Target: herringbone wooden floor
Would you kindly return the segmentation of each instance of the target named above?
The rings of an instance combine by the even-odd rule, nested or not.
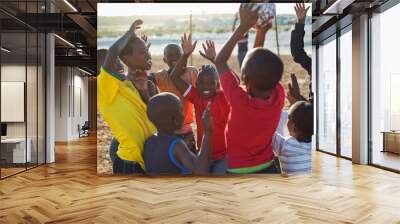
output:
[[[94,138],[87,138],[81,141],[57,145],[57,163],[40,167],[7,179],[0,181],[0,223],[153,223],[361,223],[400,223],[400,175],[367,166],[352,165],[350,161],[340,159],[320,153],[315,153],[313,174],[285,178],[278,175],[239,176],[229,177],[152,178],[144,177],[99,176],[96,173],[96,142]]]

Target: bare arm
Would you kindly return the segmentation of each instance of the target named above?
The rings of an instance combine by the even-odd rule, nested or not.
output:
[[[238,19],[238,13],[236,13],[235,16],[233,23],[232,29],[232,33],[236,28],[236,24]]]
[[[215,63],[218,73],[221,74],[227,69],[229,69],[228,63],[227,62],[232,53],[233,50],[235,46],[238,41],[243,35],[247,30],[243,27],[239,26],[234,32],[230,38],[225,44],[221,50],[217,55],[215,61]]]
[[[193,44],[192,41],[191,34],[187,35],[186,37],[186,32],[183,37],[181,39],[181,43],[183,51],[182,55],[177,62],[171,73],[171,77],[173,82],[175,86],[182,95],[185,92],[189,86],[189,84],[184,81],[181,76],[184,74],[185,69],[188,57],[191,55],[195,48],[197,43],[197,41],[196,40]]]
[[[287,96],[288,102],[289,100],[290,105],[292,105],[298,101],[307,100],[301,95],[300,90],[298,83],[297,78],[294,73],[291,73],[291,85],[289,82],[288,87],[288,91],[289,89]]]
[[[140,24],[141,26],[143,24],[142,20],[136,20],[131,26],[129,30],[111,46],[109,49],[103,65],[107,69],[112,72],[118,72],[118,68],[116,66],[117,59],[123,50],[129,42],[130,41],[132,37],[136,36],[135,31],[135,30],[140,28]]]
[[[179,92],[182,94],[188,89],[189,85],[186,81],[183,80],[181,76],[184,74],[186,62],[187,62],[188,56],[187,56],[183,54],[177,62],[174,68],[171,73],[171,78],[173,83]]]
[[[183,144],[175,148],[174,152],[174,156],[187,168],[191,170],[194,174],[198,174],[203,175],[209,173],[210,163],[210,155],[212,150],[211,141],[212,127],[211,129],[212,123],[210,115],[210,103],[204,112],[202,120],[203,120],[204,132],[204,136],[203,136],[201,148],[198,156],[196,156],[190,152],[186,145]]]
[[[151,96],[152,96],[150,92],[151,90],[151,85],[149,89],[149,81],[147,75],[145,71],[138,70],[136,71],[128,71],[128,74],[127,79],[130,80],[137,90],[138,91],[143,102],[147,104]]]
[[[148,79],[148,84],[149,96],[151,97],[159,93],[159,91],[156,85],[155,85],[153,81],[149,80]]]
[[[235,46],[239,39],[257,22],[258,16],[258,12],[259,8],[252,10],[253,4],[249,3],[247,4],[242,4],[239,11],[240,17],[240,23],[237,29],[233,33],[227,42],[226,42],[221,50],[216,57],[215,62],[217,69],[219,74],[221,74],[227,69],[229,69],[227,62],[230,57]]]
[[[272,19],[270,19],[265,22],[265,23],[260,26],[257,26],[256,28],[257,30],[254,44],[254,48],[261,47],[265,46],[264,45],[265,39],[266,34],[268,31],[272,26]]]
[[[212,121],[210,115],[210,107],[211,103],[210,102],[207,106],[206,110],[204,112],[202,119],[204,129],[204,133],[201,146],[197,160],[201,161],[196,165],[197,168],[201,170],[206,170],[208,173],[210,162],[210,156],[212,149],[211,141],[212,137],[211,138],[212,132]]]

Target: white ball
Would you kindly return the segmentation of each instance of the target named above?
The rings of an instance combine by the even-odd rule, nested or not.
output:
[[[274,3],[241,3],[241,5],[245,5],[246,6],[250,5],[252,10],[256,10],[259,7],[261,7],[259,13],[259,18],[257,22],[257,25],[261,25],[262,24],[272,17],[275,18],[276,14],[276,7]]]

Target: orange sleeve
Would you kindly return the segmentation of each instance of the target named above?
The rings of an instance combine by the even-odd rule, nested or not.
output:
[[[156,82],[156,85],[159,85],[159,83],[162,83],[162,77],[161,79],[162,74],[161,71],[156,72],[154,74],[154,78]]]

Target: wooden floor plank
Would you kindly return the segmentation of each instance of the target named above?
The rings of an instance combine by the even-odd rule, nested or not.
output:
[[[317,152],[313,156],[313,173],[309,175],[301,175],[285,178],[278,175],[264,175],[217,177],[164,177],[160,178],[148,177],[106,176],[96,174],[96,140],[94,136],[78,141],[56,145],[56,163],[40,167],[0,181],[0,223],[400,223],[400,175],[368,166],[355,165],[348,161]]]

